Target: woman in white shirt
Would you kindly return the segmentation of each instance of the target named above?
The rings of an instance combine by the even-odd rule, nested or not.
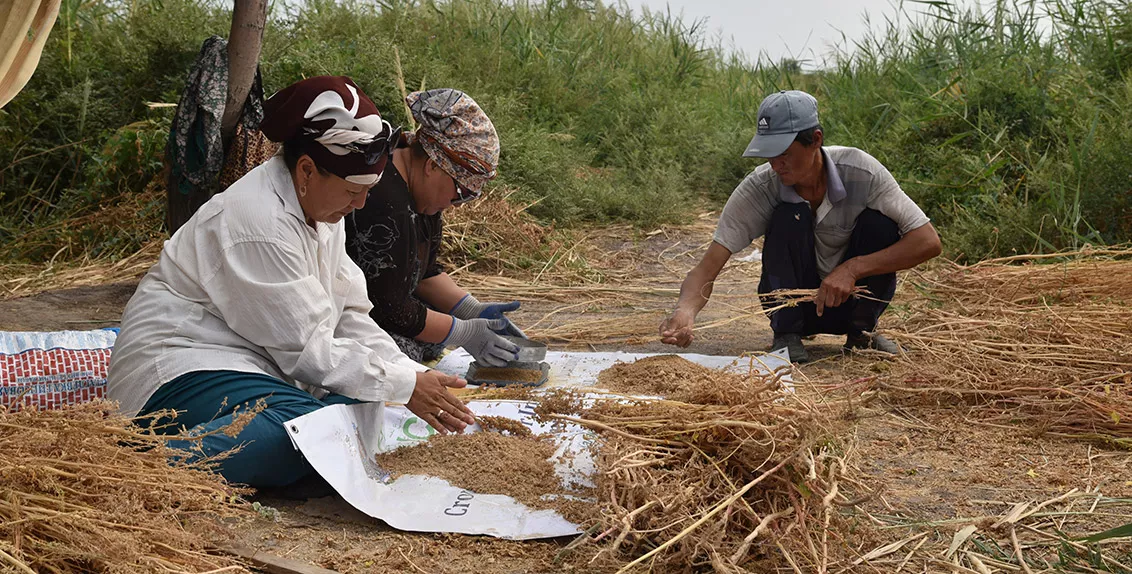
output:
[[[474,420],[469,410],[447,390],[466,382],[428,369],[406,357],[370,317],[364,275],[345,253],[342,217],[364,205],[369,189],[378,182],[398,133],[380,117],[374,104],[349,78],[324,76],[299,81],[268,99],[261,128],[267,137],[283,144],[283,151],[207,202],[165,245],[159,260],[140,283],[125,310],[108,377],[108,394],[126,414],[145,414],[164,409],[177,410],[172,426],[207,436],[199,444],[177,441],[173,446],[192,447],[197,456],[213,456],[243,444],[242,449],[220,462],[219,470],[229,481],[261,487],[290,485],[314,472],[292,445],[282,423],[330,404],[371,401],[400,402],[440,432],[461,430]],[[265,408],[234,437],[214,432],[259,402]],[[451,193],[450,189],[437,185],[434,194]]]

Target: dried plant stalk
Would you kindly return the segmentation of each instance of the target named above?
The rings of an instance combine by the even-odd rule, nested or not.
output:
[[[803,571],[819,571],[855,558],[855,550],[845,542],[843,517],[831,509],[832,503],[849,501],[836,485],[845,468],[835,456],[821,449],[822,440],[832,434],[832,413],[785,390],[780,382],[787,369],[764,375],[753,372],[743,376],[693,365],[679,368],[678,376],[658,358],[620,366],[622,378],[635,375],[644,380],[661,376],[686,379],[689,383],[668,395],[681,400],[598,400],[572,414],[556,413],[543,416],[585,425],[604,437],[598,452],[598,485],[603,518],[602,534],[592,540],[593,562],[604,559],[626,571],[637,566],[663,572],[699,571],[709,567],[721,572],[770,571],[789,565],[776,544],[781,544]],[[579,401],[556,401],[562,405],[577,405]]]
[[[205,549],[227,538],[217,519],[239,513],[238,491],[203,465],[170,464],[169,457],[175,453],[164,445],[166,438],[141,430],[103,401],[52,411],[0,412],[0,553],[0,563],[19,571],[54,572],[129,572],[208,571],[238,565],[232,559],[208,554]]]
[[[919,293],[903,321],[888,332],[912,352],[901,359],[900,382],[878,382],[900,396],[918,397],[933,404],[963,402],[997,408],[1003,420],[1022,421],[1047,433],[1093,439],[1132,449],[1132,250],[1108,249],[1098,255],[1094,251],[1065,254],[1061,263],[1015,265],[985,262],[970,266],[952,265],[932,273],[918,275],[913,281]]]

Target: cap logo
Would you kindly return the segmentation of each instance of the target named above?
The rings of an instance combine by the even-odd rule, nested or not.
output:
[[[769,127],[768,120],[764,117],[759,119],[758,126],[760,128],[765,128]]]

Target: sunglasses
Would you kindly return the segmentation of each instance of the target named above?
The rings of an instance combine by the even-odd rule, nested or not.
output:
[[[450,205],[455,206],[460,205],[478,198],[482,195],[482,191],[477,191],[475,192],[468,190],[461,186],[459,182],[453,177],[452,179],[455,187],[457,198]]]
[[[394,128],[386,120],[382,120],[383,127],[381,132],[375,136],[373,140],[368,144],[361,146],[354,144],[349,144],[342,146],[351,151],[363,154],[366,165],[373,165],[379,162],[382,158],[391,154],[399,141],[403,131],[402,127]]]

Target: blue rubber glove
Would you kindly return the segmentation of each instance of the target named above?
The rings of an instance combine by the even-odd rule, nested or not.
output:
[[[473,296],[468,294],[459,301],[449,314],[459,319],[471,319],[478,318],[503,321],[503,327],[495,332],[500,334],[528,338],[505,314],[520,308],[520,301],[514,301],[507,303],[484,303],[479,301]]]

